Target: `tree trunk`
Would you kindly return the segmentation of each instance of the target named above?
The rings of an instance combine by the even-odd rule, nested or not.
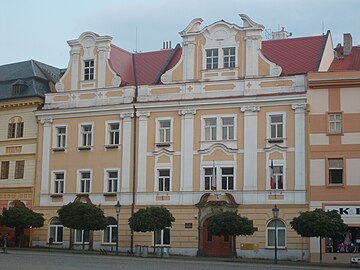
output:
[[[93,231],[89,231],[89,245],[88,250],[91,251],[93,250]]]
[[[82,230],[82,250],[84,250],[85,243],[84,238],[85,230]]]
[[[154,230],[154,241],[153,252],[153,256],[157,255],[155,254],[156,248],[156,234]]]
[[[232,241],[233,239],[232,243],[233,253],[233,257],[234,259],[237,258],[236,245],[236,235],[235,235],[233,236],[232,237]]]
[[[322,263],[322,237],[319,237],[320,245],[320,263]]]

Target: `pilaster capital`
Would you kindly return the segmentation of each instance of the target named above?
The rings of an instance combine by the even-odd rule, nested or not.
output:
[[[47,124],[52,124],[53,120],[53,118],[51,117],[43,117],[41,118],[40,119],[40,123],[44,125]]]
[[[196,109],[180,109],[178,112],[178,114],[182,116],[189,115],[195,115],[196,113]]]
[[[134,117],[134,113],[132,112],[122,112],[124,113],[120,113],[120,118],[124,119],[125,120],[129,120]]]
[[[305,111],[307,108],[307,104],[305,103],[293,103],[295,104],[291,104],[291,108],[296,111]]]
[[[151,113],[147,112],[138,111],[137,113],[136,111],[136,115],[139,119],[140,120],[147,120],[147,118],[151,115],[149,114]]]
[[[256,112],[260,111],[260,106],[250,105],[248,106],[243,106],[240,108],[241,112]]]

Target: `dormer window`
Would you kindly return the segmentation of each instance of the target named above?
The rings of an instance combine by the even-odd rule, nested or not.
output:
[[[12,96],[18,96],[20,95],[22,91],[27,85],[25,81],[22,80],[18,80],[12,84]]]
[[[225,48],[223,49],[224,59],[224,68],[234,68],[235,66],[235,47],[231,47],[229,48]]]
[[[227,68],[234,68],[236,65],[236,52],[235,47],[227,47],[227,48],[206,49],[206,69],[208,70],[212,69]]]
[[[94,60],[88,60],[84,61],[84,80],[93,80],[94,78]]]

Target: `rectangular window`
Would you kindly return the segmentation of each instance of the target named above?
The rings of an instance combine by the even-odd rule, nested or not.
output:
[[[218,61],[219,57],[218,53],[218,49],[207,49],[206,52],[206,69],[217,69],[218,67]]]
[[[234,118],[232,117],[223,117],[225,118],[221,118],[222,124],[222,140],[233,140],[234,138]]]
[[[204,129],[205,131],[205,140],[209,141],[216,140],[217,138],[217,119],[215,118],[206,118],[208,119],[204,119],[205,123]]]
[[[1,173],[0,178],[3,179],[8,179],[9,177],[9,170],[10,162],[8,161],[2,161],[1,164]]]
[[[51,237],[53,239],[53,243],[62,243],[63,241],[63,226],[60,224],[50,224],[50,239]]]
[[[57,172],[55,173],[54,174],[54,194],[63,194],[64,192],[64,183],[65,179],[64,174],[63,172]]]
[[[155,233],[155,245],[157,246],[170,245],[170,241],[171,235],[170,228],[166,228],[163,230],[156,230]]]
[[[23,179],[24,177],[24,171],[25,161],[16,161],[15,164],[15,179]]]
[[[279,139],[283,138],[283,127],[284,129],[283,120],[283,115],[281,114],[277,115],[270,115],[270,135],[271,139]]]
[[[105,230],[104,231],[104,237],[103,242],[106,243],[111,244],[115,244],[117,239],[118,231],[117,225],[115,224],[108,224]]]
[[[159,138],[160,142],[170,142],[171,140],[171,120],[160,120],[159,123]]]
[[[56,127],[56,147],[59,148],[65,148],[66,144],[66,127],[64,126],[60,127]]]
[[[88,193],[90,192],[91,182],[91,172],[81,172],[80,175],[80,192],[83,193]]]
[[[270,185],[271,185],[271,189],[278,190],[282,190],[283,188],[283,166],[281,165],[279,166],[273,166],[273,168],[272,177]]]
[[[119,127],[120,129],[120,124],[118,123],[109,123],[108,126],[108,133],[109,145],[118,145],[120,141],[119,140],[120,136],[120,132]]]
[[[107,192],[112,193],[117,192],[118,190],[118,171],[107,171]]]
[[[84,61],[84,80],[93,80],[94,78],[94,60],[86,60],[88,61]]]
[[[159,191],[170,191],[170,169],[159,169],[158,172],[158,187]]]
[[[235,47],[230,47],[232,48],[225,48],[223,49],[224,59],[224,68],[231,68],[235,67]]]
[[[76,229],[75,232],[75,243],[80,244],[81,242],[82,244],[84,239],[84,244],[85,243],[89,243],[89,230],[82,230]]]
[[[207,190],[212,190],[212,186],[215,186],[215,190],[216,188],[216,168],[204,168],[204,189]],[[211,180],[214,178],[214,181]]]
[[[332,185],[339,185],[343,184],[343,159],[337,159],[333,158],[335,159],[330,159],[328,160],[329,168],[329,184]]]
[[[86,124],[88,125],[81,125],[81,138],[82,140],[81,145],[84,146],[91,146],[92,144],[92,125],[90,124]]]
[[[328,132],[331,134],[341,134],[342,132],[342,114],[340,113],[331,113],[333,114],[328,114]]]
[[[222,172],[222,189],[225,190],[233,190],[234,188],[234,169],[232,168],[221,168]]]
[[[18,122],[14,123],[9,123],[8,126],[8,138],[19,138],[23,137],[24,123],[22,122]]]

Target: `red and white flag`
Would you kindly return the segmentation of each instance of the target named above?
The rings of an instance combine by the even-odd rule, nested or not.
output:
[[[273,160],[271,160],[270,171],[270,185],[271,189],[275,189],[276,188],[275,183],[274,173]]]

